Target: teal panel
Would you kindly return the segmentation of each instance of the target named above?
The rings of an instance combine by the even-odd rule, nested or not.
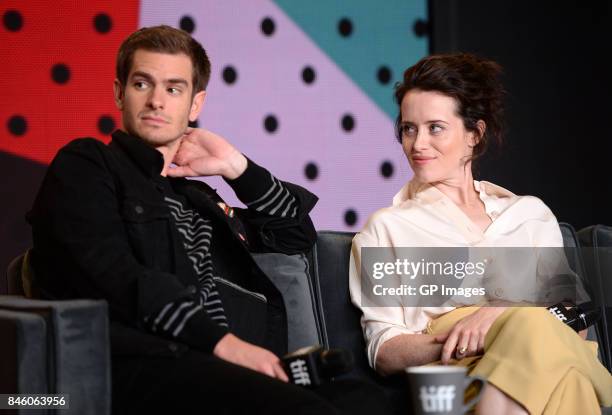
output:
[[[393,100],[393,85],[400,80],[405,69],[427,55],[428,47],[428,37],[417,37],[412,28],[418,19],[427,20],[426,0],[352,0],[348,1],[334,0],[312,0],[308,1],[290,0],[273,0],[362,90],[393,120],[397,113],[397,107]],[[352,21],[352,33],[344,38],[338,30],[338,23],[343,17]],[[387,66],[391,71],[391,81],[385,84],[379,82],[377,74],[380,66]]]

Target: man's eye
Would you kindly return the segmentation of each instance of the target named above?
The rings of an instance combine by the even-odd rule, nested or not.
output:
[[[181,93],[181,90],[179,88],[173,87],[171,87],[167,89],[168,92],[173,95],[177,95]]]
[[[137,89],[144,89],[148,86],[147,85],[144,81],[138,81],[134,82],[134,87]]]

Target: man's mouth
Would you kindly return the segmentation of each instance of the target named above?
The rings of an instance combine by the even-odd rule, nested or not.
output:
[[[169,122],[167,120],[161,117],[152,115],[146,115],[141,117],[142,120],[147,123],[153,124],[157,125],[166,124]]]

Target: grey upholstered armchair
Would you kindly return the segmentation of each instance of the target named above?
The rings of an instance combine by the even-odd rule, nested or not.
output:
[[[22,255],[11,263],[7,272],[9,296],[0,296],[0,394],[68,394],[69,410],[36,410],[38,414],[51,413],[110,415],[111,394],[107,310],[105,301],[84,300],[54,301],[33,300],[25,297],[24,282],[30,279],[22,278],[27,266],[26,255]]]

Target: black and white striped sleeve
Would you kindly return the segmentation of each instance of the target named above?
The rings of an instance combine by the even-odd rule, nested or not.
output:
[[[215,346],[220,339],[228,333],[228,326],[212,319],[205,307],[199,299],[195,298],[193,299],[181,299],[168,303],[159,311],[144,318],[145,325],[149,331],[162,337],[175,339],[199,350],[206,352],[212,352]]]
[[[189,319],[199,311],[203,310],[203,306],[196,301],[183,301],[179,300],[165,305],[158,313],[144,319],[150,330],[154,333],[160,334],[169,337],[175,338],[180,335]]]
[[[238,178],[234,180],[227,180],[236,193],[238,197],[247,207],[260,213],[283,218],[296,218],[299,206],[296,198],[282,182],[265,169],[259,166],[250,160],[248,160],[248,166],[244,173]]]
[[[295,217],[297,213],[297,200],[281,182],[269,172],[269,187],[262,196],[252,201],[245,203],[248,207],[262,213],[283,217]]]
[[[289,254],[302,253],[311,249],[317,239],[317,234],[309,214],[319,198],[299,185],[279,180],[266,169],[247,159],[248,163],[245,171],[236,179],[226,181],[232,188],[240,200],[246,205],[249,209],[235,209],[237,217],[246,235],[249,245],[249,249],[253,252],[277,252]]]

